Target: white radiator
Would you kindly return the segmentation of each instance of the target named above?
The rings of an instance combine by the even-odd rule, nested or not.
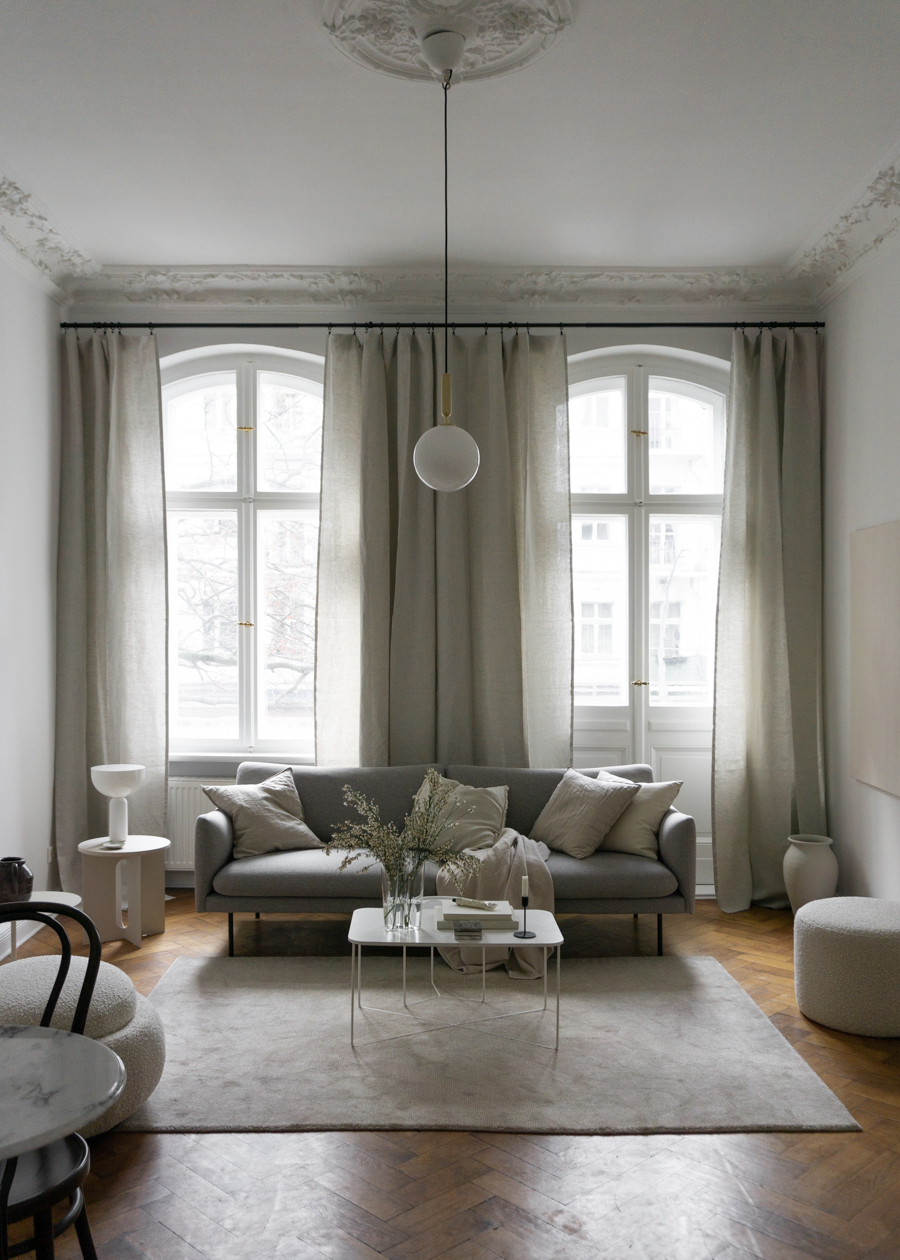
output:
[[[168,784],[168,837],[172,844],[167,855],[166,869],[192,871],[194,866],[194,836],[196,819],[201,814],[209,812],[215,808],[202,789],[203,784],[234,785],[234,779],[206,779],[170,778]]]

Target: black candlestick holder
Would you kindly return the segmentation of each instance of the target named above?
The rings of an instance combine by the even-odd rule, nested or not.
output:
[[[523,929],[513,933],[514,937],[521,939],[535,939],[536,933],[527,930],[527,908],[529,900],[528,896],[522,896],[523,920]]]

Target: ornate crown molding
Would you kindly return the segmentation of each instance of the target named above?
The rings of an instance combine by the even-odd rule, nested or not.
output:
[[[533,267],[460,265],[451,270],[451,287],[455,311],[543,310],[549,313],[578,309],[611,310],[697,306],[746,309],[815,310],[845,288],[885,242],[900,238],[900,157],[879,169],[852,205],[783,266],[716,268],[617,268]],[[78,249],[25,190],[11,178],[0,176],[0,246],[65,298],[96,310],[144,305],[330,309],[336,311],[413,314],[438,310],[443,292],[439,267],[304,267],[100,266]]]
[[[46,281],[65,290],[65,281],[72,277],[93,274],[98,265],[72,245],[39,208],[34,198],[10,178],[0,176],[0,236],[19,258],[35,269]]]
[[[572,0],[325,0],[323,11],[325,29],[339,50],[365,67],[408,79],[430,80],[436,77],[422,55],[420,39],[448,24],[466,36],[466,48],[461,67],[454,73],[454,79],[492,77],[517,69],[549,51],[574,18]]]
[[[138,304],[162,306],[185,305],[264,307],[318,306],[339,309],[359,308],[425,310],[439,307],[442,296],[442,272],[437,268],[199,268],[195,267],[133,268],[108,266],[72,285],[73,297],[94,307]],[[545,268],[470,266],[451,269],[451,289],[455,310],[513,307],[521,309],[655,307],[677,305],[813,307],[815,287],[806,279],[790,279],[778,268],[637,269]]]
[[[842,290],[854,277],[850,273],[894,234],[900,226],[900,160],[886,166],[878,172],[852,206],[812,243],[807,245],[788,265],[788,273],[795,278],[812,277],[818,285],[820,298],[826,300]]]

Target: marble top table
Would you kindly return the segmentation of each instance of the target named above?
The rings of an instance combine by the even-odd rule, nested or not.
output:
[[[71,1134],[107,1110],[123,1091],[126,1079],[126,1070],[120,1058],[109,1048],[87,1037],[64,1030],[31,1026],[0,1026],[0,1160],[8,1159]]]

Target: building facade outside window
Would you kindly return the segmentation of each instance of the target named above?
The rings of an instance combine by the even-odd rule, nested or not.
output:
[[[314,753],[313,707],[315,656],[315,613],[322,428],[322,360],[315,356],[249,347],[226,347],[172,356],[162,361],[164,437],[169,569],[170,745],[172,753],[286,753],[310,761]]]

